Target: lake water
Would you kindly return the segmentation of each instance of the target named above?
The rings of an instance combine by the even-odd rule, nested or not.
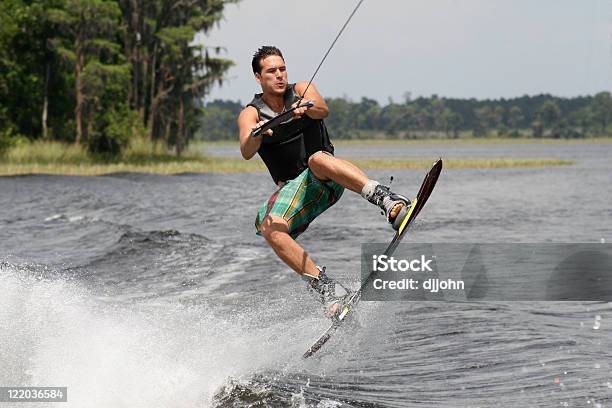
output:
[[[99,177],[35,176],[0,177],[0,386],[68,386],[68,407],[240,407],[245,406],[354,407],[527,407],[612,407],[612,302],[499,302],[463,303],[427,302],[362,302],[354,319],[327,344],[318,357],[304,361],[299,357],[328,325],[317,304],[307,294],[303,282],[276,258],[263,239],[254,235],[255,212],[275,189],[268,174],[189,174],[177,176],[122,174]],[[443,243],[612,242],[612,144],[419,145],[349,145],[336,147],[339,157],[467,158],[529,157],[574,159],[576,166],[500,169],[444,169],[435,191],[405,241]],[[315,221],[299,240],[317,263],[328,267],[328,274],[354,287],[359,285],[360,243],[389,242],[392,233],[379,211],[355,194],[346,191],[340,202]],[[392,174],[394,190],[413,196],[426,170],[372,171],[369,176],[386,183]],[[208,153],[238,157],[237,146],[217,146]]]

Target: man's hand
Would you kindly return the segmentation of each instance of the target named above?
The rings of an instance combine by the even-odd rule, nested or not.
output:
[[[296,83],[295,88],[295,92],[303,97],[302,104],[305,101],[310,101],[313,103],[313,107],[309,109],[306,114],[313,119],[323,119],[327,117],[329,113],[329,109],[325,101],[321,95],[318,91],[314,83],[310,84],[310,88],[306,81]]]
[[[302,102],[301,100],[292,104],[291,107],[292,108],[296,108],[295,110],[293,112],[293,116],[295,119],[299,119],[309,108],[308,106],[305,106],[298,108],[295,107],[303,103]]]
[[[253,131],[258,128],[262,126],[267,122],[269,121],[265,120],[261,120],[263,121],[259,121],[254,127],[252,127],[251,131]],[[259,135],[264,135],[272,136],[273,132],[272,128],[267,130]]]

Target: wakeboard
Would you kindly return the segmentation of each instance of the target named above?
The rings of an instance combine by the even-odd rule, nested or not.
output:
[[[430,170],[425,177],[415,199],[411,202],[411,207],[384,253],[386,256],[391,256],[407,232],[409,228],[420,212],[427,201],[433,190],[443,167],[443,162],[441,158],[435,162]],[[375,274],[371,273],[362,283],[360,288],[355,292],[352,295],[337,318],[333,319],[332,324],[304,354],[302,358],[308,358],[315,354],[326,343],[352,312],[358,303],[365,288],[368,286]]]

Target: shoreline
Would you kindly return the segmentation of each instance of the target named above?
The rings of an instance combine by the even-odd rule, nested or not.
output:
[[[575,139],[534,138],[478,138],[470,137],[454,139],[453,138],[427,139],[337,139],[332,138],[332,142],[337,146],[348,145],[369,145],[373,144],[390,145],[406,144],[413,145],[462,144],[470,145],[491,144],[583,144],[612,143],[612,136],[606,137]],[[229,146],[238,145],[238,140],[220,140],[216,141],[192,141],[189,146],[206,148],[208,146]]]
[[[13,163],[0,164],[0,177],[34,175],[100,176],[121,173],[144,173],[164,175],[176,175],[188,173],[245,173],[266,172],[265,166],[261,160],[256,159],[247,161],[242,159],[201,157],[203,159],[156,163],[111,163],[107,164],[93,163],[65,164],[59,163]],[[445,169],[489,169],[512,168],[533,168],[574,165],[577,161],[571,160],[536,158],[457,159],[445,159]],[[428,168],[431,164],[431,160],[423,159],[356,159],[346,158],[364,170],[399,170],[403,169],[412,170],[422,170]]]

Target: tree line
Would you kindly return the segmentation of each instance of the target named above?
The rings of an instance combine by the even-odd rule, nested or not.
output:
[[[85,145],[91,153],[117,155],[132,137],[138,136],[166,144],[180,154],[197,129],[202,99],[215,83],[221,83],[225,72],[233,62],[219,57],[222,47],[206,46],[194,41],[198,33],[205,33],[221,20],[224,6],[238,0],[1,0],[0,5],[0,149],[18,138],[66,141]]]
[[[331,112],[325,123],[334,138],[369,138],[373,137],[408,138],[440,137],[457,138],[463,133],[478,137],[527,137],[578,138],[606,136],[612,119],[612,98],[609,92],[600,92],[595,95],[563,98],[546,94],[505,99],[488,99],[484,100],[447,98],[437,96],[413,98],[407,93],[402,103],[390,101],[383,107],[375,100],[364,97],[358,102],[343,98],[331,98],[326,100]],[[206,104],[205,113],[200,120],[201,128],[196,135],[197,139],[210,140],[237,139],[236,117],[244,106],[239,102],[216,100]]]

